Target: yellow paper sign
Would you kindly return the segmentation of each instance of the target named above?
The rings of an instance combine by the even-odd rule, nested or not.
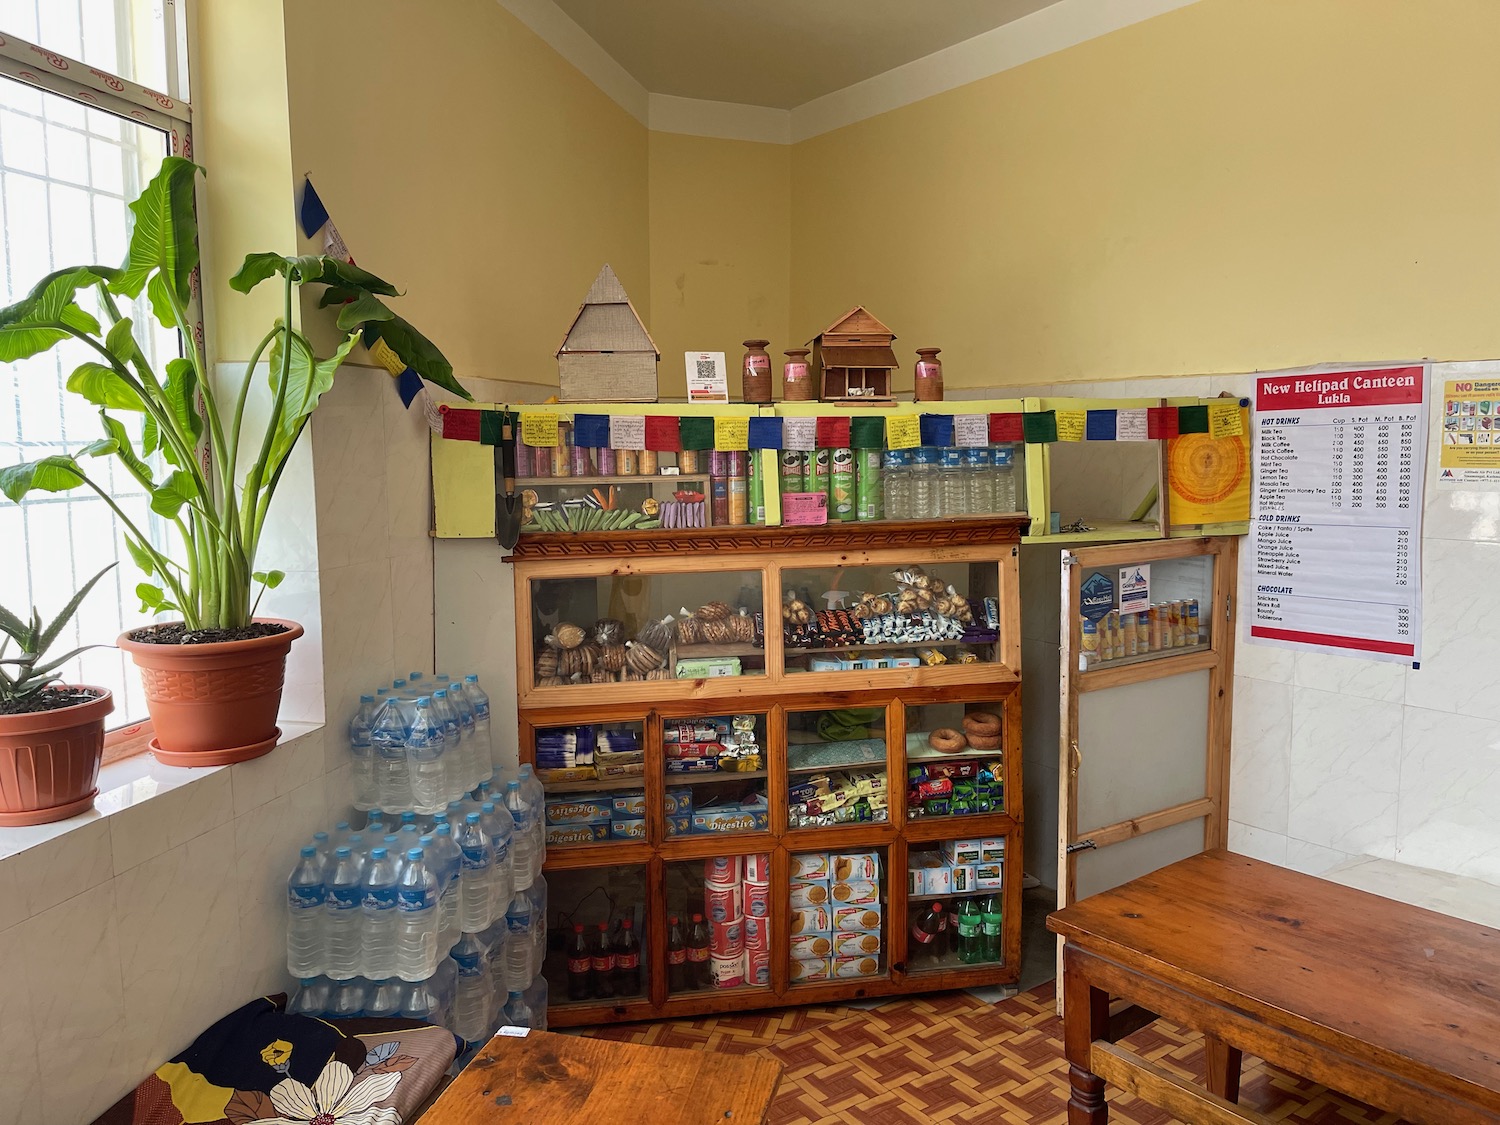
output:
[[[888,448],[892,450],[914,448],[920,446],[920,417],[914,414],[893,414],[886,417],[886,438]]]
[[[1237,400],[1228,400],[1221,403],[1217,402],[1208,404],[1208,416],[1210,437],[1214,439],[1241,436],[1243,432],[1241,413]]]
[[[538,448],[551,448],[559,445],[559,422],[558,415],[554,413],[521,413],[521,437],[525,445]]]
[[[1080,442],[1085,440],[1087,411],[1081,410],[1056,410],[1056,419],[1059,441]]]
[[[728,417],[714,416],[714,448],[719,451],[748,451],[748,417]]]
[[[407,366],[394,351],[381,339],[377,338],[368,349],[370,356],[393,377],[397,377],[401,375]]]

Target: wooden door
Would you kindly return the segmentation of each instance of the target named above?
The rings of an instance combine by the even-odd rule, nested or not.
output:
[[[1061,592],[1060,785],[1058,903],[1060,908],[1207,849],[1227,846],[1228,784],[1237,539],[1221,537],[1082,548],[1062,555]],[[1119,610],[1127,582],[1143,577],[1148,581],[1146,618]],[[1119,627],[1107,616],[1091,631],[1084,614],[1098,614],[1111,596]],[[1197,604],[1197,636],[1194,644],[1192,602]],[[1124,641],[1127,624],[1135,628],[1135,637]]]

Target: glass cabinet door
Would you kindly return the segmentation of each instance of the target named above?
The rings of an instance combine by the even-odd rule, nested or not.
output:
[[[770,831],[768,773],[765,747],[767,716],[763,714],[721,714],[663,718],[662,726],[666,835],[728,835]]]
[[[1214,580],[1214,555],[1197,555],[1082,568],[1077,607],[1079,671],[1118,667],[1208,651],[1214,640],[1211,606]]]
[[[1005,746],[1005,707],[1000,704],[950,702],[905,705],[906,722],[905,773],[907,818],[953,818],[1006,811],[1004,754],[1021,752],[1019,747]]]
[[[907,890],[907,969],[912,973],[999,964],[1003,963],[1003,876],[1007,839],[1003,837],[957,839],[912,846],[908,853]]]
[[[765,991],[770,989],[771,858],[769,853],[729,854],[666,864],[667,934],[665,967],[669,999],[689,994],[749,990]]]
[[[875,707],[785,711],[788,829],[879,823],[888,821],[889,784],[887,773],[886,707]]]
[[[544,814],[545,840],[548,851],[604,842],[613,839],[645,841],[644,748],[644,722],[638,719],[549,727],[530,728],[536,775],[545,792]]]
[[[864,977],[885,977],[888,973],[886,924],[888,851],[882,847],[825,852],[802,852],[791,854],[788,907],[791,987]]]
[[[553,871],[548,874],[546,920],[546,945],[542,974],[547,979],[549,1006],[645,1001],[649,992],[650,966],[644,952],[648,947],[647,869],[643,864]]]

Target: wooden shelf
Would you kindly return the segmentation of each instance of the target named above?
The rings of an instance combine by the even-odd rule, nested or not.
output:
[[[667,771],[665,775],[667,786],[705,784],[717,782],[728,782],[738,780],[755,780],[769,777],[768,770],[750,771],[715,770],[689,773],[676,773]]]
[[[645,785],[645,778],[643,774],[638,776],[559,782],[542,782],[545,792],[549,794],[576,793],[636,789],[643,789]]]
[[[1092,530],[1081,532],[1065,532],[1054,534],[1031,533],[1023,536],[1022,543],[1078,544],[1101,543],[1119,540],[1146,540],[1163,538],[1164,534],[1158,523],[1151,521],[1136,521],[1116,519],[1102,519],[1085,516],[1064,521],[1064,526],[1081,518]]]
[[[896,652],[921,648],[954,648],[967,646],[984,647],[998,643],[996,639],[973,641],[965,641],[958,639],[943,640],[846,644],[837,644],[816,648],[784,647],[784,659],[844,652]],[[977,665],[988,662],[976,661]]]
[[[668,475],[601,476],[597,475],[575,476],[518,477],[513,479],[517,490],[527,487],[557,487],[573,485],[587,486],[631,484],[651,485],[689,481],[697,482],[711,480],[710,476],[704,472],[695,474]]]
[[[752,656],[764,659],[765,649],[746,642],[731,642],[718,644],[679,644],[674,647],[678,660],[734,656]]]

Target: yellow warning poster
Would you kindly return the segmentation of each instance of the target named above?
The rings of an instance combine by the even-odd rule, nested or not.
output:
[[[1448,380],[1444,384],[1439,471],[1437,485],[1439,489],[1460,487],[1493,491],[1500,483],[1500,380]]]
[[[1180,526],[1248,521],[1250,514],[1250,471],[1248,410],[1238,408],[1238,435],[1215,438],[1206,433],[1192,433],[1169,439],[1167,475],[1170,492],[1170,521],[1173,527]]]

